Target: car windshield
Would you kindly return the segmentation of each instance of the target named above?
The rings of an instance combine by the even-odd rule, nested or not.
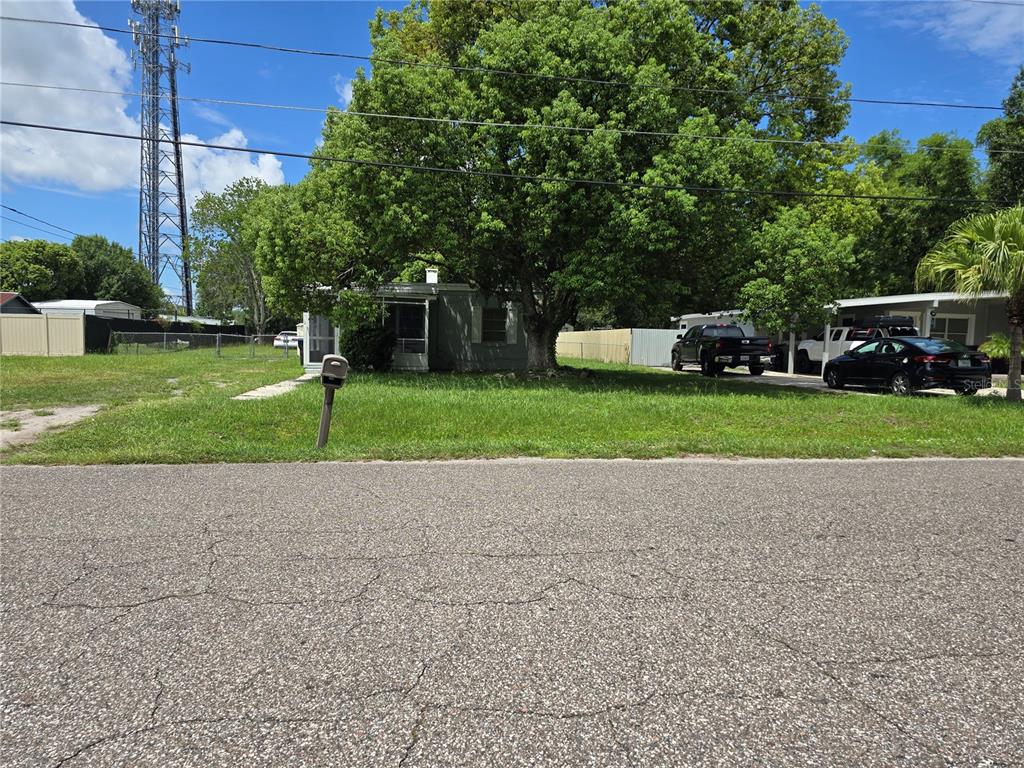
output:
[[[931,338],[927,339],[921,338],[912,340],[913,344],[929,354],[937,354],[952,353],[965,354],[971,352],[967,347],[957,342],[949,340],[937,338]]]
[[[712,337],[744,337],[742,329],[737,326],[707,326],[704,331],[704,335]]]

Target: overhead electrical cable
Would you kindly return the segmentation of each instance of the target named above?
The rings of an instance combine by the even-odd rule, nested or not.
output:
[[[70,241],[72,239],[66,235],[44,229],[12,218],[4,215],[0,215],[0,219],[7,221],[20,226],[44,233],[48,235]]]
[[[483,121],[459,118],[444,118],[346,110],[333,110],[323,108],[215,98],[176,95],[175,100],[218,105],[271,109],[367,118],[400,120],[457,126],[462,125],[481,127],[552,130],[574,133],[614,132],[627,136],[655,137],[804,146],[834,147],[838,149],[869,146],[868,142],[853,142],[789,139],[775,137],[707,135],[658,131],[638,130],[605,126],[599,127],[587,127],[544,124]],[[0,81],[0,86],[22,87],[61,91],[89,93],[134,98],[146,98],[152,95],[145,93],[42,84]],[[1024,150],[987,150],[971,143],[971,152],[988,152],[992,154],[1024,154]],[[919,145],[919,148],[931,151],[960,151],[960,147]],[[157,94],[161,98],[173,98],[166,94]]]
[[[0,204],[1,207],[7,210],[55,229],[63,231],[75,236],[81,236],[79,233],[52,223],[21,211],[5,204]]]
[[[503,179],[520,182],[528,181],[585,185],[589,186],[667,191],[684,191],[696,193],[712,193],[800,198],[854,199],[1010,205],[1010,201],[976,198],[957,198],[905,195],[879,195],[852,193],[838,193],[722,187],[695,185],[674,185],[528,174],[416,165],[403,163],[337,157],[181,140],[177,142],[165,138],[145,139],[137,135],[0,119],[0,125],[139,141],[151,141],[163,143],[177,143],[182,146],[225,151],[267,155],[349,165],[430,173]]]
[[[529,72],[479,66],[465,66],[364,55],[280,46],[271,44],[224,39],[187,36],[185,40],[190,43],[204,43],[288,53],[368,62],[376,66],[381,65],[486,74],[552,81],[599,85],[614,87],[639,88],[668,91],[725,94],[748,96],[756,94],[736,89],[675,85],[650,82],[631,82],[607,79]],[[757,95],[774,95],[781,98],[811,101],[841,101],[855,103],[941,108],[1003,111],[1002,106],[967,104],[933,101],[915,101],[888,99],[790,94],[785,91]],[[8,16],[4,15],[0,20],[99,30],[113,33],[143,35],[181,40],[181,36],[159,33],[148,33],[130,29],[75,22]]]

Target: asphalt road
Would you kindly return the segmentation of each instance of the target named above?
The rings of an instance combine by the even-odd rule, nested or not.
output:
[[[2,764],[16,766],[339,766],[1020,765],[1024,760],[1024,554],[1024,460],[773,462],[661,461],[495,462],[2,469]]]

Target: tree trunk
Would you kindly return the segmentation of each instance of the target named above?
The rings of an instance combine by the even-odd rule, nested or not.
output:
[[[558,367],[555,355],[555,343],[557,336],[557,331],[552,328],[552,324],[544,317],[534,316],[530,321],[524,323],[527,339],[528,367],[532,369],[552,369]]]
[[[1008,367],[1008,379],[1007,400],[1018,402],[1022,401],[1021,382],[1021,370],[1022,336],[1024,336],[1024,327],[1019,323],[1011,324],[1010,342],[1010,357]]]

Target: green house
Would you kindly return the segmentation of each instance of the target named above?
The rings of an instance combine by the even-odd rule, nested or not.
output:
[[[381,321],[391,327],[397,337],[392,369],[404,371],[489,371],[526,370],[528,362],[526,337],[522,327],[521,304],[502,301],[466,284],[426,282],[388,284],[376,292],[381,301]],[[338,345],[338,328],[332,328],[326,318],[305,313],[300,331],[303,342],[303,365],[309,372],[318,372],[324,354],[346,354]]]

